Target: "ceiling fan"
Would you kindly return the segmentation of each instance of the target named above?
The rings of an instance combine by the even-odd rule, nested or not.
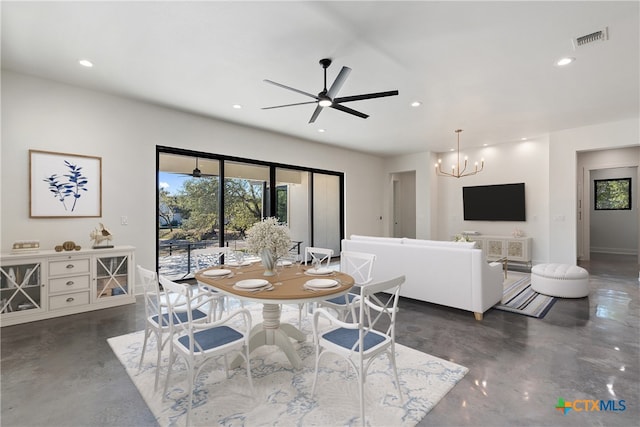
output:
[[[336,97],[351,71],[349,67],[343,66],[330,88],[327,91],[327,69],[332,63],[331,59],[326,58],[319,61],[324,70],[324,88],[317,96],[267,79],[263,81],[279,87],[305,95],[314,99],[314,101],[303,102],[262,108],[263,109],[270,109],[301,105],[310,104],[318,104],[311,117],[309,123],[314,123],[317,118],[324,107],[332,108],[366,119],[368,115],[350,108],[344,106],[343,103],[369,99],[383,97],[398,95],[398,90],[341,97]]]

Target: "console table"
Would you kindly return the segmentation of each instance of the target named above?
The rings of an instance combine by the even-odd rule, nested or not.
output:
[[[477,242],[478,247],[482,249],[486,256],[488,261],[506,261],[510,263],[514,262],[519,263],[524,263],[530,268],[532,264],[532,260],[531,256],[532,250],[532,238],[528,237],[490,236],[492,235],[469,235],[469,240]]]
[[[126,304],[135,303],[134,288],[135,281],[134,246],[117,246],[109,249],[88,249],[59,252],[48,250],[20,253],[2,254],[0,258],[0,326],[6,326],[94,310]]]

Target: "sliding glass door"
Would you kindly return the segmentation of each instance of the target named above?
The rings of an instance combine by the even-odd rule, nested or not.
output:
[[[289,165],[272,164],[255,160],[232,158],[208,153],[194,152],[167,147],[157,147],[158,195],[157,200],[158,272],[174,280],[191,278],[199,266],[192,251],[199,248],[225,246],[243,250],[245,246],[245,232],[255,223],[266,217],[274,216],[289,227],[292,240],[291,252],[302,254],[307,246],[332,248],[337,257],[344,232],[343,173],[315,170]]]
[[[223,244],[236,249],[244,249],[245,232],[255,223],[268,216],[268,187],[270,170],[268,166],[232,161],[224,161],[224,207],[223,212],[225,220],[223,226],[225,231]]]

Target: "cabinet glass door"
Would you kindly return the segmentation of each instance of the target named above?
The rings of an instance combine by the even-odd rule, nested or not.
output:
[[[41,262],[12,265],[8,265],[0,267],[0,313],[4,314],[23,311],[42,309],[41,288]]]
[[[129,277],[129,258],[125,255],[120,256],[109,256],[96,258],[96,299],[118,296],[119,295],[127,295],[129,285],[128,281]]]

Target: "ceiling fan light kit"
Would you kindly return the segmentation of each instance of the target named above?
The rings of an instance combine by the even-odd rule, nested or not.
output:
[[[460,133],[464,130],[458,129],[454,131],[457,133],[457,166],[452,164],[451,173],[445,172],[442,169],[442,160],[438,158],[438,161],[435,165],[435,170],[437,175],[441,176],[459,178],[467,176],[474,175],[482,171],[484,166],[484,159],[481,159],[481,163],[479,168],[478,162],[475,162],[475,166],[474,170],[465,173],[468,163],[468,159],[465,155],[464,164],[461,169],[460,156]]]
[[[323,108],[332,108],[365,119],[369,117],[368,115],[350,108],[344,106],[343,103],[369,99],[383,97],[398,95],[398,90],[373,93],[342,97],[336,97],[351,71],[349,67],[343,66],[336,78],[329,89],[327,89],[327,69],[333,61],[327,57],[319,61],[323,68],[324,72],[324,87],[322,91],[316,95],[293,88],[267,79],[263,80],[268,83],[316,99],[314,101],[303,102],[262,108],[264,109],[271,109],[308,104],[318,104],[311,117],[309,123],[314,123],[318,117]]]
[[[196,166],[193,170],[192,173],[192,177],[196,178],[200,178],[201,176],[201,171],[198,167],[198,158],[196,158]]]

